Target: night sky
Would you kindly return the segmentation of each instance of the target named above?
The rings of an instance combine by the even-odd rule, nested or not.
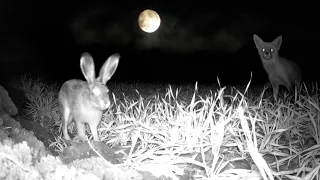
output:
[[[267,75],[263,69],[259,56],[253,41],[253,34],[257,34],[265,41],[271,41],[280,35],[284,36],[280,54],[301,64],[305,81],[319,81],[318,58],[320,32],[318,12],[311,9],[312,5],[289,7],[294,4],[287,4],[283,8],[271,1],[264,4],[235,5],[231,6],[231,2],[223,5],[210,1],[206,2],[198,1],[169,1],[165,0],[136,2],[119,0],[113,1],[37,1],[8,0],[0,2],[0,44],[1,80],[5,80],[23,73],[29,73],[40,77],[58,81],[63,81],[73,78],[84,79],[80,69],[80,55],[84,52],[89,52],[95,61],[97,72],[103,63],[112,53],[120,53],[121,57],[118,68],[111,81],[130,82],[134,81],[149,82],[165,82],[169,83],[186,82],[195,83],[195,82],[212,84],[217,82],[217,75],[223,84],[238,85],[249,83],[251,71],[253,76],[252,84],[263,84],[268,81]],[[137,20],[140,12],[146,9],[152,9],[158,12],[161,18],[161,26],[155,33],[149,34],[140,30]]]

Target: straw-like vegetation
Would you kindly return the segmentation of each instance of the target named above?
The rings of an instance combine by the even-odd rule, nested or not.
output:
[[[113,83],[108,85],[112,92],[109,97],[113,100],[111,107],[104,114],[99,130],[100,141],[107,144],[111,147],[121,146],[130,147],[130,152],[126,154],[121,164],[114,166],[118,167],[146,171],[156,174],[162,174],[173,179],[177,179],[184,174],[187,169],[193,172],[192,177],[196,179],[288,179],[320,179],[319,174],[320,125],[319,92],[316,84],[308,88],[304,86],[292,96],[286,94],[279,100],[274,102],[270,93],[265,93],[266,89],[252,89],[249,85],[241,88],[197,85],[190,86],[140,84]],[[30,102],[26,110],[34,119],[56,131],[61,124],[57,108],[57,85],[45,85],[39,80],[34,80],[25,78],[20,87],[25,93]],[[60,153],[67,146],[62,137],[61,135],[56,137],[56,142],[51,143]],[[231,163],[241,160],[249,162],[251,168],[232,168]],[[70,126],[71,131],[76,131],[75,126]],[[91,138],[89,127],[86,131]]]

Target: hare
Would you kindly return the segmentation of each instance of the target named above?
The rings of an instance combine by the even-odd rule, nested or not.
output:
[[[80,67],[85,78],[87,82],[80,80],[74,79],[66,81],[62,86],[59,92],[58,97],[59,110],[62,118],[62,129],[65,140],[71,140],[68,134],[68,125],[74,120],[76,125],[77,131],[78,136],[81,141],[86,141],[88,140],[85,134],[84,128],[86,122],[89,125],[94,141],[99,141],[97,130],[102,118],[103,111],[107,109],[110,105],[110,101],[108,93],[108,88],[106,85],[107,82],[112,76],[116,70],[119,62],[120,56],[118,53],[114,54],[107,59],[100,70],[99,76],[100,77],[96,78],[95,73],[95,69],[93,59],[89,53],[83,53],[80,60]]]

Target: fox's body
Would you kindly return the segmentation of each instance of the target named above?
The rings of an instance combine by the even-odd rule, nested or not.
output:
[[[291,94],[294,90],[295,84],[298,89],[301,85],[302,75],[301,70],[298,64],[283,57],[279,57],[279,51],[281,46],[282,40],[282,36],[280,36],[271,42],[265,42],[255,34],[253,37],[261,59],[263,66],[267,73],[273,88],[273,92],[275,99],[277,99],[280,85],[284,85],[289,91]]]

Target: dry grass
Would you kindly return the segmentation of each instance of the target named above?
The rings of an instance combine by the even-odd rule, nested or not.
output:
[[[319,179],[319,143],[320,137],[319,110],[319,93],[317,84],[308,88],[304,87],[292,97],[284,94],[284,99],[273,103],[270,99],[271,95],[266,96],[265,89],[252,89],[249,85],[238,89],[215,86],[188,85],[184,86],[157,84],[133,84],[115,83],[110,86],[113,102],[110,108],[104,115],[99,130],[100,140],[112,147],[120,145],[130,147],[130,151],[125,157],[122,164],[117,165],[117,167],[148,171],[155,175],[164,175],[173,179],[178,179],[192,164],[194,179],[281,179]],[[227,165],[234,161],[244,159],[251,163],[251,169],[224,169]],[[66,146],[60,136],[52,145],[56,147],[58,152],[62,152]],[[34,107],[30,106],[29,112],[33,112]],[[40,106],[53,106],[44,104],[36,104]],[[200,154],[202,160],[195,159]],[[274,161],[269,161],[267,157],[272,157]],[[22,87],[28,87],[29,81]],[[86,131],[90,137],[90,131]],[[47,108],[36,108],[39,110]]]

